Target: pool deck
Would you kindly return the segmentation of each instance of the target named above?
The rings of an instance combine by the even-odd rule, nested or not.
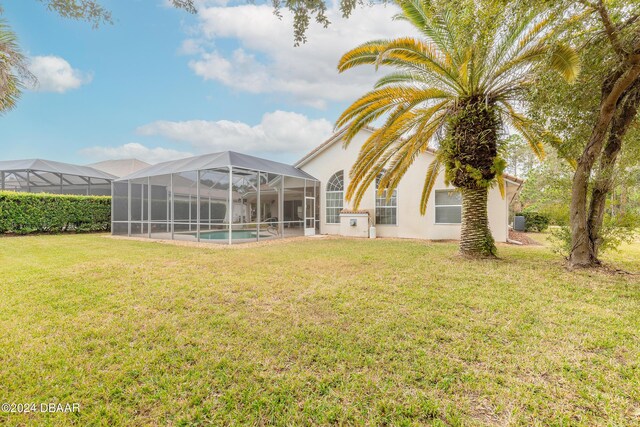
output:
[[[169,232],[167,238],[152,238],[144,237],[139,235],[133,236],[105,235],[105,238],[120,240],[128,240],[152,243],[170,244],[178,246],[197,247],[207,249],[241,249],[278,244],[283,244],[310,239],[324,238],[329,239],[340,238],[340,236],[321,235],[307,236],[301,236],[297,235],[291,236],[286,236],[283,238],[277,237],[256,241],[253,239],[247,239],[247,241],[236,241],[236,243],[229,245],[222,241],[209,240],[198,242],[195,240],[171,240]]]

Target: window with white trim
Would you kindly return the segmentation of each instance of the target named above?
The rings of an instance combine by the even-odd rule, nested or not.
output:
[[[462,200],[460,192],[453,190],[435,190],[435,224],[461,224],[462,206]]]
[[[375,194],[375,221],[376,225],[397,225],[397,190],[394,189],[391,196],[387,201],[387,188],[380,194],[378,194],[379,183],[381,176],[376,177]]]
[[[332,175],[329,179],[326,186],[326,215],[325,222],[328,224],[336,224],[340,223],[340,219],[339,215],[343,208],[344,192],[344,175],[343,171],[339,171]]]

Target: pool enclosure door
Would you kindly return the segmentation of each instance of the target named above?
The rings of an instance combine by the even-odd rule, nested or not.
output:
[[[304,212],[305,228],[305,236],[311,236],[315,235],[316,224],[315,217],[315,197],[305,197],[305,208]]]

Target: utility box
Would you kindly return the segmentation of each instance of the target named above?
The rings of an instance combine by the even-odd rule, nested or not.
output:
[[[369,211],[359,211],[343,210],[340,214],[340,233],[342,236],[368,238],[369,236]]]
[[[514,217],[514,225],[513,227],[515,231],[524,232],[526,228],[526,221],[524,216],[519,216],[519,215]]]

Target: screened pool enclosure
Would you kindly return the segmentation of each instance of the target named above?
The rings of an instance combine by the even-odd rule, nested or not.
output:
[[[112,234],[163,239],[170,239],[230,244],[315,234],[318,227],[318,210],[319,182],[308,174],[292,166],[234,152],[222,152],[193,157],[154,165],[114,181],[112,185]]]
[[[111,195],[111,181],[117,177],[91,167],[39,159],[28,159],[26,160],[18,160],[0,161],[0,189],[21,192],[84,195]]]

